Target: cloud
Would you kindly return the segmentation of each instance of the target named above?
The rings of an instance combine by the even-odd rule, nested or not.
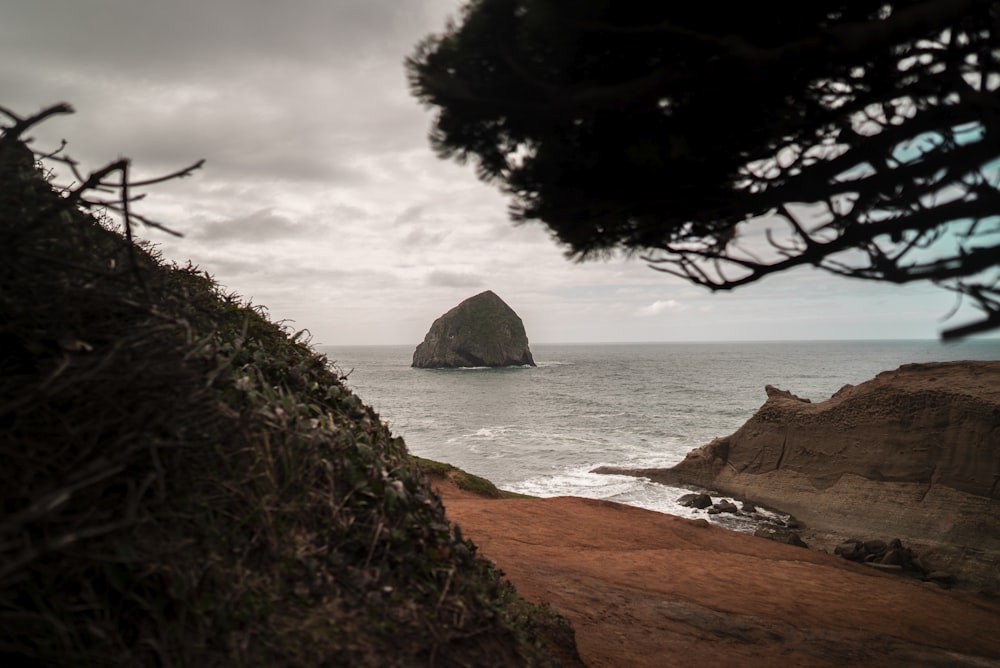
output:
[[[422,227],[414,227],[407,232],[401,240],[402,245],[405,250],[412,250],[417,248],[440,245],[448,236],[448,230],[434,231],[434,232]]]
[[[426,205],[422,204],[415,204],[405,208],[395,219],[395,224],[400,225],[420,221],[423,217]]]
[[[484,279],[479,275],[469,272],[465,272],[442,270],[433,270],[426,276],[426,283],[428,286],[451,287],[478,287],[485,284]]]
[[[61,0],[32,0],[5,7],[5,24],[10,27],[0,33],[11,48],[36,55],[38,64],[68,66],[91,77],[114,75],[179,80],[187,77],[222,78],[241,68],[269,63],[305,66],[321,55],[330,60],[387,58],[395,46],[414,29],[429,28],[438,13],[435,3],[399,3],[394,0],[297,0],[292,6],[260,0],[172,0],[168,2],[134,2],[130,0],[88,0],[84,3]]]
[[[276,214],[270,209],[261,209],[249,215],[211,223],[200,227],[192,234],[200,240],[214,242],[222,240],[231,240],[246,243],[258,243],[278,239],[286,239],[308,231],[308,226],[294,222],[287,217]]]
[[[642,317],[654,317],[669,312],[678,312],[686,309],[684,306],[675,300],[671,299],[669,300],[658,300],[648,305],[642,307],[637,310],[636,314]]]
[[[809,314],[808,326],[820,337],[835,313],[849,326],[885,313],[886,326],[865,336],[929,337],[951,302],[913,291],[906,318],[891,318],[903,303],[890,288],[849,283],[810,270],[773,278],[731,294],[710,294],[630,260],[570,263],[542,224],[511,225],[506,195],[476,179],[472,168],[437,159],[426,140],[434,116],[409,95],[403,61],[429,32],[440,32],[458,0],[299,0],[290,5],[266,0],[85,0],[28,0],[6,3],[0,29],[0,104],[24,116],[61,100],[73,104],[78,114],[51,119],[31,132],[40,149],[53,149],[64,136],[86,172],[128,155],[136,178],[163,175],[205,157],[205,167],[190,178],[149,187],[137,211],[185,234],[180,240],[144,227],[138,231],[181,266],[189,259],[229,289],[266,306],[275,318],[291,318],[327,343],[393,343],[420,339],[431,319],[484,286],[499,292],[529,323],[534,341],[685,340],[726,336],[766,337]],[[765,221],[742,232],[738,242],[752,252],[767,252],[764,226],[783,234],[780,222]],[[838,303],[868,304],[875,294],[887,295],[885,304],[837,310]],[[687,310],[699,318],[655,317]]]
[[[134,159],[137,169],[175,168],[203,157],[215,177],[330,182],[347,185],[377,177],[370,159],[418,148],[427,153],[426,135],[430,120],[408,94],[402,60],[427,31],[442,27],[441,1],[396,3],[390,0],[300,0],[292,8],[253,0],[180,0],[156,2],[34,0],[6,7],[0,30],[0,88],[5,106],[23,114],[64,99],[78,108],[78,115],[47,123],[37,134],[55,144],[63,135],[70,139],[71,155],[96,168],[121,153]],[[14,53],[32,53],[32,68],[24,68]]]

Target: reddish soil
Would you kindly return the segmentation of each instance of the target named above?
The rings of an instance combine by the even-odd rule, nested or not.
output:
[[[486,499],[458,489],[450,480],[435,480],[451,520],[503,571],[527,600],[548,603],[572,622],[581,658],[589,666],[838,666],[863,661],[882,666],[1000,666],[1000,601],[968,592],[948,591],[929,583],[885,573],[834,556],[714,527],[703,520],[690,520],[612,503],[567,497],[548,499]]]

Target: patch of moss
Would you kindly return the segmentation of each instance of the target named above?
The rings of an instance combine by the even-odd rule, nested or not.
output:
[[[492,482],[485,478],[471,474],[450,464],[435,461],[411,455],[410,458],[428,475],[447,478],[453,481],[459,489],[474,493],[485,498],[532,498],[532,496],[499,489]]]

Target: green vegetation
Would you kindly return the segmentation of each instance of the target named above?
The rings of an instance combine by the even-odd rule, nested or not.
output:
[[[425,473],[431,476],[438,476],[452,480],[459,489],[465,490],[486,498],[532,498],[528,495],[499,489],[489,480],[469,473],[452,465],[418,457],[410,456]]]
[[[573,656],[571,629],[549,610],[527,605],[471,543],[456,536],[423,472],[372,409],[346,388],[337,369],[312,351],[302,337],[269,320],[266,311],[222,290],[210,276],[194,267],[166,264],[149,245],[132,243],[128,217],[124,229],[85,213],[87,183],[57,193],[43,177],[32,154],[9,128],[0,140],[0,484],[4,491],[0,521],[0,664],[63,666],[259,665],[263,666],[550,665],[553,650]]]

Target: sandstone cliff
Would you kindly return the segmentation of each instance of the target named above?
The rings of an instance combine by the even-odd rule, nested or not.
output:
[[[700,486],[767,504],[792,514],[812,528],[847,535],[899,537],[925,547],[934,558],[980,585],[1000,590],[997,565],[1000,555],[1000,362],[952,362],[904,365],[857,386],[846,386],[825,402],[813,403],[769,386],[765,403],[741,429],[692,451],[681,463],[669,469],[623,470],[605,468],[601,471],[642,475],[666,484]]]
[[[528,346],[528,341],[521,318],[499,297],[491,291],[485,291],[464,301],[434,321],[423,342],[417,346],[413,356],[412,366],[422,368],[493,367],[535,365]]]

